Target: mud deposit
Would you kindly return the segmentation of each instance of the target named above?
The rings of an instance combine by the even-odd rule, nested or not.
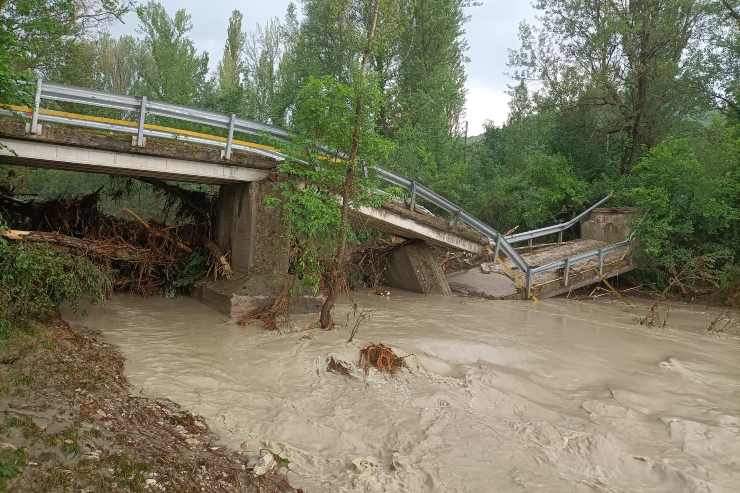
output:
[[[372,310],[372,317],[363,323],[354,342],[347,345],[347,328],[326,332],[306,328],[308,321],[294,319],[294,332],[266,333],[258,326],[238,327],[194,300],[117,297],[105,306],[92,308],[82,323],[102,331],[106,340],[119,346],[126,358],[126,374],[145,394],[170,398],[206,418],[225,444],[252,451],[265,446],[291,460],[290,482],[311,492],[337,491],[472,492],[555,491],[736,492],[740,481],[740,337],[703,332],[716,313],[686,306],[672,306],[666,328],[647,328],[635,323],[648,307],[558,300],[537,303],[394,295],[388,298],[362,294],[355,298],[361,310]],[[356,364],[358,348],[369,342],[384,342],[407,357],[409,367],[390,379],[372,372],[365,378],[360,371],[349,377],[325,371],[329,354]],[[350,309],[346,301],[339,312]]]

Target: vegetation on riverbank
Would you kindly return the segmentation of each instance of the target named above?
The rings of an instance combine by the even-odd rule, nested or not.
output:
[[[84,257],[70,254],[46,245],[40,245],[8,241],[0,235],[0,342],[4,342],[37,323],[55,316],[59,305],[65,302],[76,308],[81,300],[102,301],[110,290],[110,282],[106,274]],[[0,221],[0,234],[5,229]]]

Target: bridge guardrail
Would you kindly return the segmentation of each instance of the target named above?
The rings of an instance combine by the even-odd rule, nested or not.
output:
[[[563,269],[563,282],[566,287],[569,283],[569,274],[573,264],[591,259],[595,257],[598,258],[598,272],[599,276],[603,276],[604,272],[604,260],[607,254],[619,250],[629,250],[631,243],[631,239],[627,239],[620,242],[608,245],[604,247],[574,255],[569,257],[540,266],[529,269],[528,273],[527,296],[530,297],[533,286],[533,276],[537,273],[556,270]]]
[[[264,149],[234,142],[234,132],[255,135],[268,135],[275,138],[291,141],[294,137],[290,132],[273,126],[237,117],[235,114],[227,115],[156,101],[151,101],[145,96],[140,97],[105,93],[100,91],[44,82],[40,78],[37,82],[34,105],[32,109],[30,131],[35,134],[40,133],[39,120],[107,130],[135,135],[135,145],[144,146],[146,136],[224,147],[223,157],[230,160],[232,149],[238,149],[267,156],[279,161],[284,160],[286,156],[277,150]],[[560,233],[573,226],[583,217],[608,200],[610,196],[604,198],[579,215],[567,222],[521,233],[505,236],[452,202],[419,183],[382,168],[371,166],[364,169],[374,171],[383,181],[406,189],[411,195],[411,210],[418,197],[447,212],[488,238],[497,259],[501,252],[526,276],[526,294],[530,298],[534,273],[565,268],[567,277],[568,267],[575,262],[596,256],[603,257],[605,251],[629,245],[629,241],[618,243],[601,249],[583,253],[557,262],[534,268],[528,265],[511,244],[555,233]],[[41,102],[45,100],[74,103],[103,108],[116,109],[138,114],[136,125],[125,125],[87,119],[78,119],[41,112]],[[165,117],[192,123],[227,129],[227,137],[185,135],[163,129],[146,128],[145,119],[147,114]]]
[[[562,233],[574,226],[583,218],[592,212],[596,208],[608,201],[613,194],[609,194],[570,220],[566,222],[540,228],[524,232],[508,235],[506,237],[507,241],[512,244],[530,240],[540,237],[547,236],[552,234],[559,233],[559,242],[562,242]]]

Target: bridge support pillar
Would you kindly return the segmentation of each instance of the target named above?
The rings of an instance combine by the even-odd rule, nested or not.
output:
[[[265,198],[275,193],[274,183],[266,180],[241,184],[222,185],[219,198],[216,241],[223,250],[231,252],[231,264],[235,274],[232,279],[206,282],[199,286],[197,294],[201,301],[235,319],[239,319],[247,313],[271,303],[281,291],[288,279],[289,255],[289,244],[284,238],[279,210],[265,206]],[[316,296],[291,296],[290,307],[291,312],[318,311],[323,300]]]
[[[445,275],[431,247],[423,241],[408,243],[394,250],[390,255],[389,265],[385,277],[386,283],[393,287],[426,294],[434,294],[451,295],[451,290]]]
[[[231,252],[232,268],[238,272],[250,274],[286,274],[288,269],[288,246],[282,235],[282,228],[279,211],[265,206],[265,198],[274,193],[273,183],[266,181],[253,182],[227,185],[221,185],[218,208],[217,229],[217,242],[222,249]]]

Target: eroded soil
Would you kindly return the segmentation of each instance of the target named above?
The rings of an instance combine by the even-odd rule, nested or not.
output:
[[[99,341],[95,334],[70,328],[65,322],[58,321],[0,342],[0,491],[28,492],[55,491],[155,491],[294,492],[282,475],[271,473],[256,477],[246,456],[217,444],[205,421],[164,398],[152,399],[130,394],[131,388],[123,374],[124,358],[108,344]]]

